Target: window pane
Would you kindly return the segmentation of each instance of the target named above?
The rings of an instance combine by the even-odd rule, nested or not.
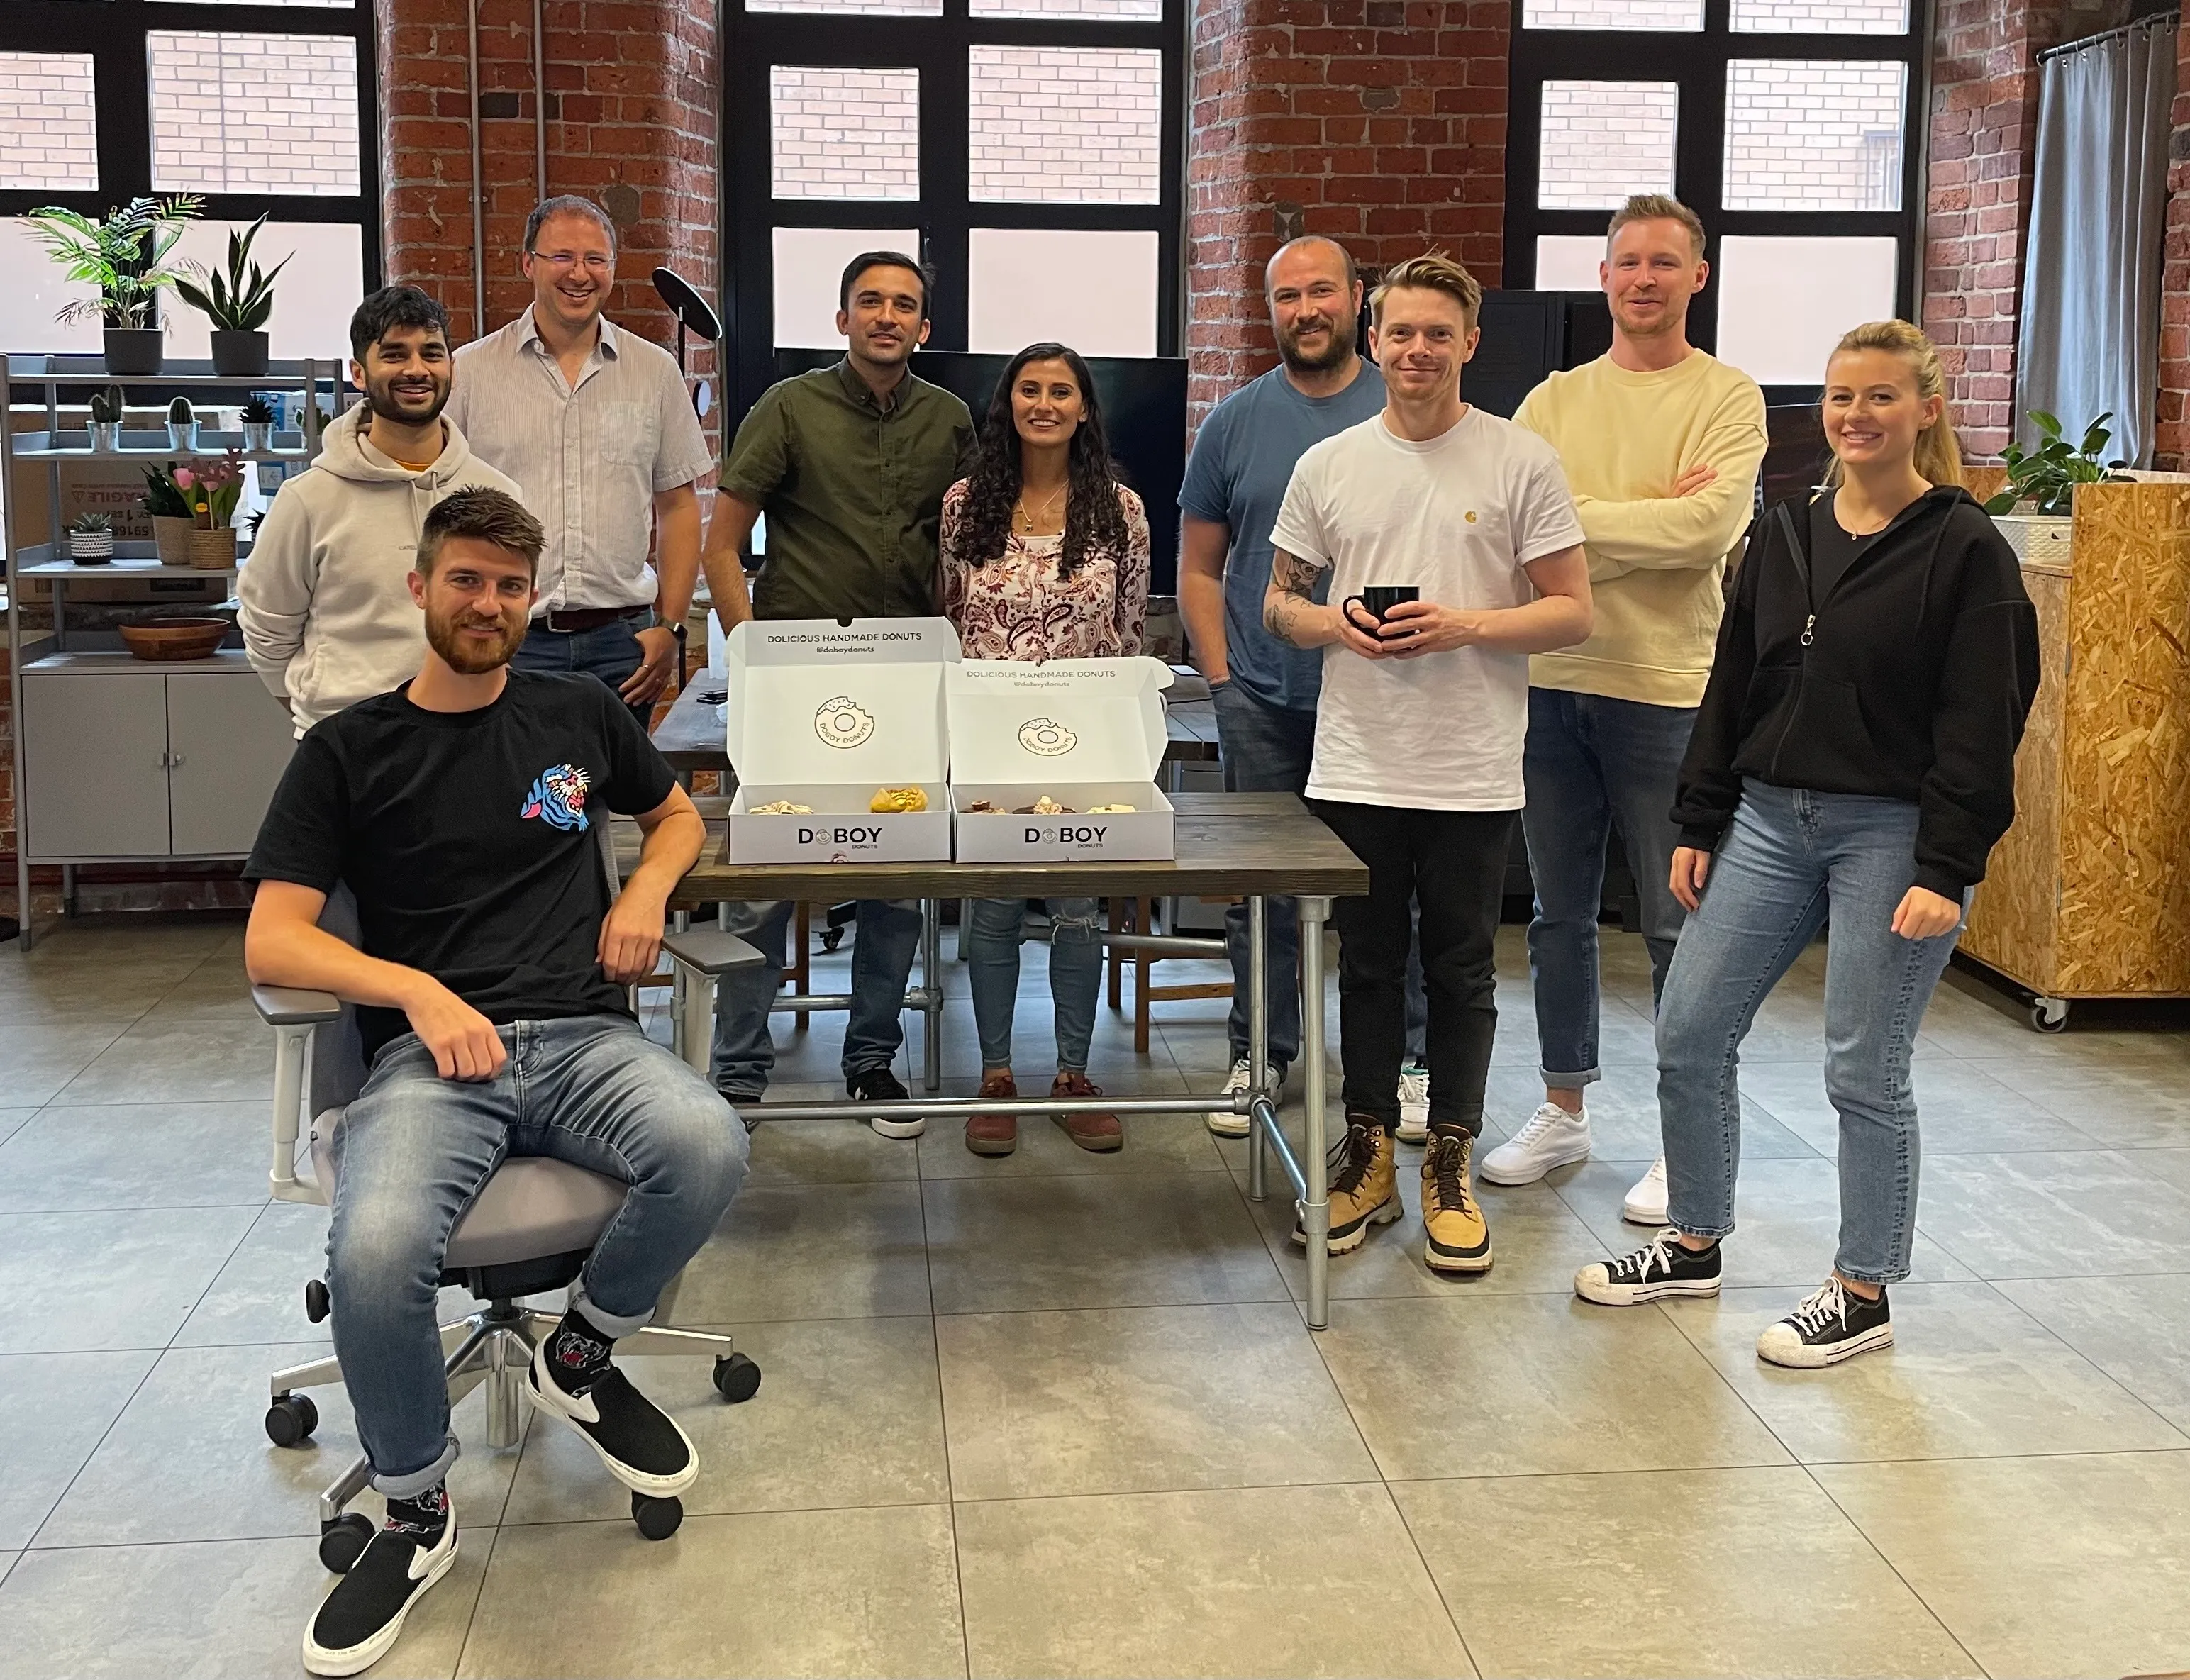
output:
[[[33,241],[32,230],[21,219],[0,219],[0,270],[9,276],[7,292],[7,337],[9,346],[26,353],[99,352],[102,344],[101,324],[96,315],[64,326],[54,318],[65,304],[95,295],[92,286],[65,281],[60,270]]]
[[[751,13],[783,13],[849,14],[877,14],[940,16],[943,11],[942,0],[746,0],[746,9]]]
[[[914,68],[848,68],[773,65],[770,70],[772,120],[772,193],[776,199],[840,199],[917,200],[919,72]]]
[[[1161,54],[1158,51],[975,46],[970,49],[970,199],[979,201],[1155,203],[1160,201],[1159,160],[1161,108]]]
[[[1543,29],[1699,31],[1704,26],[1702,0],[1527,0],[1523,14],[1523,27]]]
[[[1770,237],[1723,236],[1715,280],[1719,298],[1717,356],[1762,383],[1821,384],[1827,358],[1841,335],[1857,325],[1894,315],[1898,261],[1896,241],[1891,237]]]
[[[970,232],[969,349],[975,353],[1011,354],[1044,339],[1062,342],[1086,355],[1148,357],[1156,355],[1158,235],[1152,230],[976,230]]]
[[[1600,235],[1543,235],[1537,238],[1535,287],[1540,290],[1600,291],[1599,266],[1606,250],[1606,239]]]
[[[1731,210],[1770,209],[1897,211],[1900,208],[1906,65],[1898,61],[1733,60],[1728,62],[1724,207]]]
[[[971,0],[970,14],[975,17],[1017,18],[1071,18],[1092,20],[1160,20],[1162,0]]]
[[[1679,85],[1672,82],[1546,81],[1542,91],[1538,203],[1543,208],[1614,208],[1633,193],[1672,191]]]
[[[153,148],[153,184],[156,190],[351,196],[360,192],[355,41],[340,37],[154,32],[148,35]]]
[[[0,53],[0,189],[30,190],[95,189],[98,182],[94,105],[94,60],[90,54]]]
[[[1901,34],[1908,29],[1908,0],[1733,0],[1731,26],[1734,31],[1762,33],[1812,32],[1839,34]]]
[[[835,326],[843,269],[856,255],[871,250],[892,250],[918,257],[921,236],[916,229],[873,230],[777,227],[773,231],[774,344],[779,348],[842,349],[845,340]]]
[[[267,325],[270,354],[276,358],[347,358],[349,319],[362,298],[361,230],[356,224],[267,223],[253,242],[252,261],[269,270],[285,257],[291,258],[275,282],[275,305]],[[168,292],[161,302],[167,356],[182,358],[210,357],[210,324],[204,315]],[[175,248],[178,259],[220,270],[224,266],[227,236],[249,224],[208,219],[189,225]]]

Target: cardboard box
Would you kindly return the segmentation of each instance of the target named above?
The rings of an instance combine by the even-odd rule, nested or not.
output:
[[[1155,782],[1166,740],[1162,691],[1172,678],[1167,665],[1150,657],[1110,660],[1057,660],[1039,664],[969,660],[947,669],[945,679],[950,718],[955,858],[964,862],[1071,861],[1091,859],[1168,860],[1174,856],[1174,810]],[[1072,814],[1044,817],[1020,813],[1044,794],[1072,809]],[[969,812],[966,807],[983,799],[1001,809],[996,814]],[[1131,812],[1095,814],[1092,806],[1130,803]]]
[[[958,638],[947,619],[746,621],[735,627],[725,645],[727,752],[740,780],[727,819],[727,857],[737,863],[941,861],[951,855],[944,675],[960,661]],[[924,813],[873,814],[868,807],[879,787],[920,786],[928,799]],[[754,814],[752,807],[786,800],[814,807],[812,816]]]

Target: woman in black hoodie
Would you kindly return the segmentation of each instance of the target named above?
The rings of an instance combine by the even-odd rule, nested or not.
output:
[[[1892,1341],[1886,1285],[1907,1277],[1915,1228],[1919,1138],[1909,1068],[1915,1036],[1991,848],[2012,820],[2014,757],[2039,678],[2035,618],[2011,548],[1964,490],[1935,349],[1918,328],[1898,320],[1855,328],[1829,360],[1822,417],[1835,460],[1824,492],[1776,504],[1752,527],[1671,812],[1682,833],[1671,884],[1689,914],[1658,1010],[1660,1092],[1671,1227],[1637,1253],[1578,1273],[1578,1294],[1611,1306],[1719,1291],[1721,1239],[1732,1233],[1739,1149],[1738,1049],[1763,1000],[1830,916],[1825,986],[1826,1088],[1840,1118],[1841,1234],[1826,1284],[1759,1337],[1759,1357],[1782,1365],[1824,1366]]]

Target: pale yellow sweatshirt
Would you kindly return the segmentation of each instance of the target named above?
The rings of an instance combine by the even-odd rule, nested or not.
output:
[[[1722,579],[1727,559],[1751,518],[1755,485],[1766,446],[1764,399],[1754,380],[1703,352],[1696,350],[1672,368],[1645,373],[1624,370],[1606,355],[1574,370],[1554,372],[1524,400],[1513,418],[1557,449],[1584,528],[1594,606],[1594,631],[1584,644],[1531,659],[1531,684],[1670,707],[1695,707],[1705,690],[1722,609]],[[1705,462],[1718,470],[1715,481],[1687,497],[1671,494],[1682,472]]]

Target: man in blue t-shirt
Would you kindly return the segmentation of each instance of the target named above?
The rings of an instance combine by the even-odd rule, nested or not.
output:
[[[1323,656],[1279,642],[1262,624],[1272,563],[1271,531],[1298,459],[1311,446],[1381,413],[1386,399],[1379,370],[1356,353],[1363,291],[1352,257],[1333,239],[1308,235],[1281,247],[1266,268],[1266,292],[1281,363],[1223,400],[1199,428],[1179,497],[1183,528],[1178,599],[1196,663],[1209,682],[1216,707],[1227,791],[1302,792],[1311,761]],[[1270,1060],[1278,1081],[1299,1051],[1298,928],[1291,900],[1273,900],[1268,927]],[[1228,1032],[1233,1061],[1227,1092],[1248,1087],[1249,945],[1246,907],[1235,905],[1227,914],[1227,942],[1235,983]],[[1402,1078],[1403,1139],[1419,1142],[1427,1134],[1427,1083],[1421,1062],[1424,1010],[1418,965],[1410,963],[1408,1064]],[[1248,1121],[1222,1109],[1207,1114],[1208,1129],[1222,1136],[1245,1135]]]

